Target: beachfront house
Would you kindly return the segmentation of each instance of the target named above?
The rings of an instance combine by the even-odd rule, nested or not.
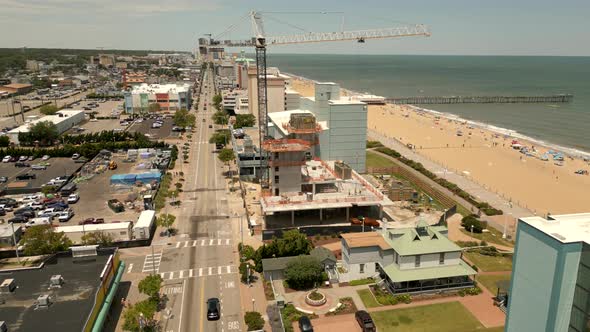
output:
[[[426,292],[473,287],[472,277],[477,272],[461,259],[461,248],[447,238],[447,229],[443,226],[429,226],[426,222],[421,222],[414,228],[386,229],[376,232],[354,233],[342,234],[342,262],[348,280],[353,280],[371,277],[375,278],[392,293],[413,293]]]

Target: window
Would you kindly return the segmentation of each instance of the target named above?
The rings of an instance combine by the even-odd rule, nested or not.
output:
[[[279,172],[279,167],[277,167],[279,166],[275,167],[274,171],[275,169],[275,172]]]
[[[439,263],[440,265],[444,265],[445,255],[445,253],[440,253],[439,256]]]
[[[397,252],[394,252],[394,258],[395,264],[398,264],[399,265],[398,259],[399,255],[398,256]]]
[[[420,257],[421,259],[420,255],[416,255],[415,258],[415,267],[420,267]]]
[[[279,184],[279,176],[277,175],[275,175],[274,180],[275,184]]]
[[[375,272],[379,272],[378,264],[376,262],[375,265]]]
[[[365,264],[359,264],[360,272],[360,273],[364,273]]]

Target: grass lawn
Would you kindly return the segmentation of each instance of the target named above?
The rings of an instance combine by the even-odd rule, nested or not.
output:
[[[514,243],[506,240],[502,238],[502,233],[492,227],[488,227],[489,232],[477,233],[472,233],[461,228],[461,232],[471,237],[488,242],[488,244],[493,245],[494,243],[510,247],[514,247]]]
[[[409,332],[428,331],[447,332],[462,332],[485,331],[483,326],[460,302],[449,302],[447,303],[437,304],[376,312],[370,312],[379,332],[395,332],[400,331]]]
[[[478,269],[488,272],[497,271],[512,271],[512,257],[490,256],[482,255],[476,252],[464,252],[464,254],[472,263],[476,265]]]
[[[368,167],[381,168],[385,168],[392,167],[395,165],[392,161],[387,158],[370,151],[367,151],[366,156],[366,166]]]
[[[510,272],[509,274],[499,275],[479,275],[476,277],[476,281],[481,285],[482,285],[489,290],[492,294],[496,294],[498,288],[497,283],[500,281],[509,281],[511,276]]]
[[[357,292],[362,301],[365,306],[365,307],[369,308],[380,307],[381,305],[377,302],[376,301],[372,293],[369,289],[360,289],[362,290],[357,290]]]

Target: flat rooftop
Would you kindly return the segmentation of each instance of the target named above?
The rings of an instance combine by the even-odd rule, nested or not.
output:
[[[313,160],[307,161],[305,165],[301,166],[302,184],[316,184],[316,193],[310,197],[302,192],[291,192],[283,193],[279,196],[267,196],[261,198],[261,203],[262,209],[265,214],[269,213],[302,210],[324,209],[329,208],[341,208],[357,206],[389,206],[394,203],[351,169],[352,175],[351,179],[343,179],[337,176],[334,170],[334,161],[328,161]]]
[[[549,215],[546,219],[539,216],[520,218],[519,220],[543,232],[557,240],[563,243],[567,243],[584,242],[590,245],[590,213],[577,213],[579,214]]]
[[[310,114],[316,116],[312,111],[306,110],[296,109],[298,110],[291,110],[287,111],[277,112],[268,113],[268,117],[274,126],[276,128],[280,131],[283,136],[288,136],[289,134],[288,130],[286,125],[290,122],[291,114]],[[315,123],[319,124],[322,130],[327,130],[328,128],[327,121],[318,121]]]
[[[186,92],[190,89],[190,85],[188,84],[176,85],[178,84],[140,84],[142,85],[135,86],[131,92],[133,94],[145,93],[149,94],[162,93],[173,93]]]
[[[94,304],[95,295],[100,285],[100,275],[112,251],[103,255],[74,259],[70,256],[55,257],[48,262],[40,269],[28,270],[6,273],[0,272],[0,280],[14,279],[17,286],[16,290],[9,294],[1,294],[6,303],[0,305],[0,319],[5,321],[10,332],[27,332],[50,331],[77,332],[82,331]],[[53,304],[46,308],[35,309],[35,302],[39,296],[45,294],[51,296]],[[49,289],[50,276],[61,275],[64,280],[62,287]]]
[[[76,115],[85,112],[82,110],[60,110],[54,115],[48,115],[32,121],[30,123],[26,123],[16,128],[9,131],[9,133],[29,132],[30,127],[36,124],[41,122],[48,121],[54,124],[58,124]]]

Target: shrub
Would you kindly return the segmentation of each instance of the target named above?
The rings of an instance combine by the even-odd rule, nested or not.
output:
[[[251,265],[250,264],[246,262],[242,262],[239,267],[240,277],[241,275],[241,280],[243,283],[247,283],[249,278],[251,279],[253,269]]]
[[[487,246],[489,247],[480,248],[478,252],[482,255],[491,256],[502,256],[502,254],[498,252],[497,248],[493,246]]]
[[[310,288],[322,281],[323,268],[319,261],[315,258],[310,256],[299,256],[289,263],[284,273],[285,274],[285,278],[291,288],[296,289],[303,289]]]
[[[383,144],[381,142],[377,141],[373,141],[369,140],[370,141],[367,141],[366,147],[367,149],[383,147]]]
[[[408,294],[403,294],[395,296],[396,300],[403,303],[408,304],[412,302],[412,299],[410,295]]]
[[[261,330],[264,326],[265,321],[264,320],[262,316],[259,312],[255,312],[251,311],[250,312],[246,312],[244,318],[245,322],[248,327],[248,331],[259,330]]]
[[[468,215],[463,218],[460,225],[464,227],[466,231],[472,231],[475,233],[482,233],[482,232],[486,225],[479,220],[476,215]]]
[[[309,295],[309,298],[314,301],[321,300],[324,296],[316,291],[312,291]]]
[[[372,278],[364,278],[366,279],[362,279],[354,280],[350,281],[349,284],[351,286],[355,286],[362,285],[371,284],[375,282]]]

